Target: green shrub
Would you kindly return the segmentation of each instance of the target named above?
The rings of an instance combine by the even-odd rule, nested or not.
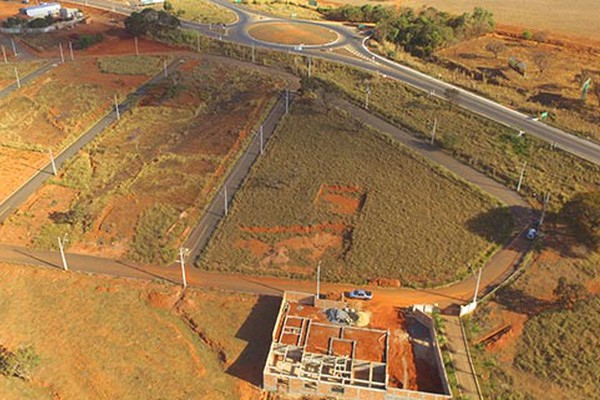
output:
[[[40,359],[31,346],[24,347],[20,347],[15,353],[10,352],[4,348],[0,348],[0,373],[5,376],[10,377],[16,377],[25,380],[29,380],[33,371],[40,363]]]
[[[157,204],[146,210],[139,219],[135,228],[135,233],[129,249],[129,257],[134,260],[143,262],[164,264],[169,263],[175,260],[176,252],[174,248],[174,240],[169,234],[169,229],[177,222],[178,213],[173,207],[163,204]]]

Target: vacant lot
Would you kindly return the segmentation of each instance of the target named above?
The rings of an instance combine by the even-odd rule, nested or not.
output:
[[[313,25],[296,23],[282,23],[274,22],[272,23],[264,23],[251,27],[248,32],[253,38],[263,41],[291,45],[317,45],[330,43],[338,39],[338,34],[328,29]]]
[[[437,143],[457,158],[510,187],[516,187],[523,162],[528,161],[522,191],[533,204],[537,204],[543,193],[550,191],[552,205],[561,205],[576,192],[590,190],[600,185],[600,167],[572,156],[560,150],[551,150],[548,144],[527,135],[518,138],[517,132],[494,122],[465,111],[446,102],[438,100],[391,79],[336,65],[313,62],[313,76],[320,78],[313,83],[319,88],[325,80],[325,91],[337,88],[358,103],[364,104],[365,88],[369,85],[371,92],[369,97],[371,109],[422,137],[429,139],[434,121],[437,117]]]
[[[529,270],[512,285],[500,291],[492,300],[478,309],[469,325],[478,372],[483,376],[481,380],[486,398],[546,399],[598,399],[597,382],[599,372],[597,362],[599,345],[597,332],[598,326],[600,282],[600,253],[589,251],[579,244],[559,226],[549,225],[546,239],[540,254],[536,256]],[[584,285],[578,292],[589,299],[576,304],[572,310],[565,309],[553,292],[557,286],[560,278],[565,278],[568,283]]]
[[[72,250],[115,257],[127,257],[142,262],[171,263],[174,259],[173,251],[195,224],[200,213],[260,121],[284,83],[280,76],[267,75],[267,70],[234,62],[207,58],[190,60],[181,65],[177,73],[148,90],[132,110],[67,165],[60,177],[41,189],[2,228],[3,239],[44,248],[55,248],[56,235],[69,231]]]
[[[70,399],[255,399],[259,397],[260,370],[256,366],[264,364],[279,299],[204,290],[200,292],[188,289],[181,302],[175,305],[182,293],[176,288],[159,284],[65,273],[58,271],[2,264],[0,286],[0,346],[14,352],[21,346],[32,346],[41,361],[30,381],[0,376],[0,398],[5,400]]]
[[[173,5],[175,11],[183,11],[182,19],[203,23],[211,23],[216,24],[220,23],[229,24],[236,21],[236,15],[224,7],[222,7],[213,3],[208,0],[173,0],[169,2]]]
[[[322,14],[317,11],[317,7],[312,6],[308,6],[308,2],[304,2],[291,0],[292,1],[268,0],[257,0],[248,2],[245,6],[278,16],[286,18],[294,18],[310,20],[319,20],[323,18]]]
[[[89,58],[82,58],[74,62],[65,63],[58,66],[17,91],[0,100],[0,161],[0,174],[3,178],[3,184],[0,190],[0,199],[3,199],[29,177],[36,170],[49,162],[48,150],[52,149],[55,155],[90,127],[110,110],[113,104],[113,96],[117,95],[122,99],[130,92],[147,80],[149,74],[161,69],[146,68],[145,73],[126,75],[117,70],[103,72],[100,67],[103,63],[103,59]],[[157,63],[151,58],[144,58],[145,65],[151,66]],[[117,62],[119,58],[112,58],[111,63]]]
[[[267,155],[260,160],[236,198],[231,213],[214,237],[200,265],[209,269],[259,274],[285,275],[304,278],[313,276],[318,261],[323,260],[322,276],[331,281],[360,282],[377,278],[391,278],[414,284],[437,284],[455,279],[467,273],[469,261],[476,265],[494,244],[469,230],[469,221],[500,206],[491,199],[452,176],[425,161],[380,133],[367,130],[349,116],[302,100],[280,129]],[[502,212],[487,221],[486,229],[490,237],[502,240],[509,216]]]

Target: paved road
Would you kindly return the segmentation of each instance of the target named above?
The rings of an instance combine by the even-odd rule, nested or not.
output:
[[[365,44],[365,37],[360,35],[354,30],[337,23],[297,20],[275,17],[231,3],[227,0],[211,0],[212,2],[228,9],[235,13],[238,19],[235,23],[227,25],[226,29],[217,29],[212,25],[203,24],[186,21],[181,22],[184,28],[196,30],[207,36],[246,45],[317,57],[361,68],[399,80],[420,90],[442,97],[447,89],[454,88],[460,92],[457,102],[461,107],[506,125],[525,132],[553,144],[559,148],[591,162],[600,165],[600,145],[550,126],[500,104],[447,83],[410,68],[391,61],[370,52]],[[248,29],[251,25],[268,21],[281,21],[323,26],[338,33],[340,37],[336,43],[322,46],[307,46],[300,51],[291,46],[282,45],[257,41],[248,34]],[[93,7],[114,11],[126,15],[139,8],[110,2],[109,0],[72,0],[72,2],[83,4]],[[327,51],[337,47],[346,47],[360,58],[345,56]]]
[[[20,83],[21,87],[25,86],[31,81],[42,75],[50,70],[56,66],[55,60],[50,60],[49,62],[43,65],[38,69],[23,77],[20,77]],[[16,75],[15,78],[15,82],[9,85],[0,91],[0,99],[1,99],[7,96],[11,93],[19,89],[16,80]],[[18,63],[14,63],[14,67],[18,69]]]
[[[260,137],[258,133],[251,143],[241,156],[225,180],[218,194],[212,200],[201,219],[188,238],[186,242],[186,247],[191,248],[190,259],[195,260],[209,241],[212,235],[225,215],[225,196],[227,196],[227,203],[231,204],[237,192],[259,156],[261,148]],[[286,94],[282,93],[263,122],[263,150],[274,132],[281,118],[286,113]],[[293,95],[290,92],[288,107],[290,106]],[[222,189],[226,187],[226,191]]]
[[[13,212],[49,178],[53,175],[52,166],[50,162],[31,176],[27,181],[0,204],[0,224],[13,213]],[[118,119],[114,109],[55,157],[56,168],[59,169],[66,161],[72,157],[82,148],[91,141],[105,129]],[[164,71],[162,71],[127,97],[127,99],[119,105],[120,112],[122,113],[127,111],[133,102],[135,98],[143,94],[148,86],[157,82],[164,78]],[[170,73],[180,66],[180,59],[175,59],[167,68]]]

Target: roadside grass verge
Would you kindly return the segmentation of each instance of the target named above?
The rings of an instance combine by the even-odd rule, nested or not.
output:
[[[323,260],[322,275],[328,281],[362,283],[375,278],[399,279],[402,283],[422,286],[435,285],[455,280],[469,272],[469,262],[474,267],[485,258],[486,251],[504,239],[510,228],[508,212],[491,213],[502,207],[499,203],[447,172],[408,150],[386,135],[368,129],[347,115],[314,101],[297,100],[263,157],[259,160],[236,197],[230,213],[213,237],[199,263],[203,269],[306,278],[313,276],[317,260]],[[487,222],[485,235],[471,232],[468,223],[484,214],[496,216]]]
[[[184,11],[182,18],[196,22],[208,24],[208,23],[217,24],[221,23],[225,24],[229,24],[236,21],[236,15],[231,11],[224,7],[215,4],[207,0],[172,0],[168,1],[173,5],[175,11]]]

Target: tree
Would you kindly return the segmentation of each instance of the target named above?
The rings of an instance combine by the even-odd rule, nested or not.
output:
[[[166,11],[172,11],[174,8],[173,4],[169,1],[165,1],[163,4],[163,9]]]
[[[125,29],[131,34],[135,36],[151,35],[152,36],[160,36],[170,31],[178,29],[180,26],[180,22],[178,18],[162,10],[158,11],[150,8],[146,8],[139,12],[133,12],[130,16],[125,19]]]
[[[576,237],[583,241],[594,249],[600,245],[600,190],[590,192],[577,194],[568,202],[564,206],[562,212],[563,217],[574,233]]]
[[[14,353],[13,353],[3,348],[0,349],[0,373],[6,376],[12,376],[26,380],[29,380],[34,369],[38,366],[40,361],[39,357],[31,346],[21,347]]]
[[[494,41],[487,43],[485,47],[485,50],[492,53],[497,60],[499,54],[505,51],[506,47],[503,42],[497,41]]]
[[[533,61],[536,65],[537,66],[540,73],[541,75],[547,69],[550,63],[550,58],[547,54],[542,52],[539,52],[533,55]]]
[[[564,308],[569,309],[573,309],[576,304],[580,301],[585,299],[588,294],[586,288],[582,284],[578,283],[569,283],[565,277],[560,277],[558,281],[557,285],[553,292],[554,297],[556,302]]]

